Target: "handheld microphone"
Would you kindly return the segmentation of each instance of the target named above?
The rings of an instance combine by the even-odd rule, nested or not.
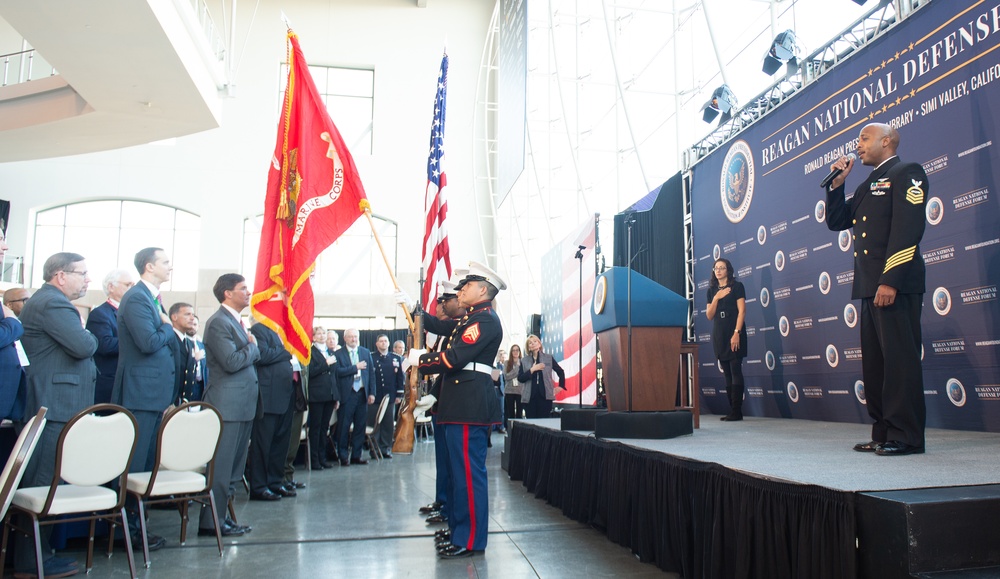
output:
[[[829,186],[832,181],[842,173],[842,169],[834,169],[824,178],[820,185],[821,188],[825,189]],[[845,157],[851,162],[855,161],[857,158],[854,153],[850,153]]]

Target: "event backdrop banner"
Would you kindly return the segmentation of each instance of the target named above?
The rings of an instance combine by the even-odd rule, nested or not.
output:
[[[1000,272],[1000,149],[1000,1],[969,2],[935,0],[694,166],[691,177],[696,283],[696,334],[700,347],[702,401],[714,413],[727,411],[723,379],[710,344],[711,322],[704,314],[713,259],[729,258],[746,289],[748,356],[744,363],[747,388],[746,408],[751,414],[868,423],[861,366],[858,301],[851,301],[854,244],[851,231],[831,232],[825,224],[825,195],[819,186],[834,159],[855,151],[859,132],[869,122],[887,123],[901,132],[900,159],[922,163],[929,178],[925,233],[919,248],[927,267],[922,323],[924,385],[929,427],[1000,431],[1000,307],[996,296]],[[849,196],[872,169],[857,163],[845,186]]]
[[[596,278],[596,220],[589,219],[542,256],[541,289],[541,338],[544,351],[550,354],[565,372],[566,382],[561,390],[555,391],[555,401],[563,403],[578,403],[582,384],[582,404],[595,405],[597,391],[597,346],[590,313]],[[582,245],[582,260],[574,258]]]

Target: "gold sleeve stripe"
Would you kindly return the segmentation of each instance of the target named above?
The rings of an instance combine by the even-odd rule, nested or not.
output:
[[[886,262],[883,272],[884,274],[893,268],[913,260],[915,254],[916,246],[912,246],[909,248],[903,249],[890,257]]]
[[[451,363],[447,360],[446,355],[443,351],[440,356],[441,361],[450,369],[454,368],[453,367]]]
[[[924,200],[924,192],[918,187],[912,187],[907,190],[907,193],[905,199],[912,204],[917,205],[922,204]]]

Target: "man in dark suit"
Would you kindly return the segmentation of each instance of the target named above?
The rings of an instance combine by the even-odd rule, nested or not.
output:
[[[192,324],[187,333],[194,345],[193,353],[195,360],[195,371],[194,380],[191,392],[185,394],[185,398],[189,401],[198,401],[202,400],[208,372],[204,343],[198,339],[198,332],[200,321],[197,315],[194,315]]]
[[[257,340],[260,357],[256,364],[260,403],[253,425],[250,443],[248,469],[251,500],[273,501],[285,497],[293,497],[297,494],[294,487],[286,487],[283,483],[285,457],[287,453],[292,417],[294,392],[293,387],[293,371],[291,356],[277,333],[262,323],[255,323],[250,330]]]
[[[335,352],[337,382],[340,394],[340,406],[338,410],[338,452],[341,466],[347,466],[351,464],[367,464],[367,460],[361,457],[365,434],[367,415],[368,393],[374,394],[372,376],[372,358],[369,350],[359,345],[359,330],[349,329],[344,332],[345,346]],[[347,449],[350,440],[352,449]],[[350,433],[353,424],[353,435]]]
[[[16,344],[23,334],[23,329],[22,325],[11,309],[4,305],[0,311],[0,419],[20,420],[23,416],[24,398],[24,372],[17,349]]]
[[[235,493],[236,485],[241,484],[246,462],[247,451],[259,395],[255,364],[261,357],[255,336],[245,328],[240,314],[249,304],[251,295],[243,276],[232,273],[220,276],[212,290],[221,306],[206,322],[204,338],[209,370],[209,379],[204,396],[204,401],[214,406],[222,416],[223,428],[216,455],[213,490],[221,533],[225,536],[240,536],[251,530],[250,526],[239,525],[226,516],[228,500]],[[201,512],[199,536],[215,536],[214,523],[209,508],[204,507]]]
[[[24,487],[47,486],[53,479],[58,439],[66,423],[80,411],[92,405],[97,371],[92,358],[98,346],[97,338],[84,329],[80,313],[71,302],[85,295],[90,281],[83,256],[73,253],[57,253],[47,259],[43,267],[44,283],[22,310],[20,320],[25,330],[21,342],[31,363],[26,369],[27,379],[26,412],[33,416],[43,406],[47,407],[47,422],[25,472],[22,483]],[[35,573],[34,549],[31,540],[19,540],[15,558],[15,569],[20,572]],[[70,559],[51,557],[43,562],[45,575],[75,574],[76,562]],[[52,526],[42,526],[42,544],[47,548]]]
[[[875,167],[867,179],[859,185],[850,201],[845,200],[845,181],[855,162],[844,157],[831,166],[843,172],[832,181],[827,193],[827,226],[834,231],[853,229],[855,248],[852,299],[861,299],[860,325],[863,375],[867,409],[873,421],[871,441],[855,445],[854,450],[888,456],[924,453],[926,412],[921,363],[922,346],[920,321],[925,283],[925,266],[919,246],[926,224],[925,208],[929,190],[927,175],[920,164],[901,161],[896,154],[900,139],[897,130],[887,125],[873,122],[862,129],[857,148],[862,164]]]
[[[404,375],[401,358],[395,354],[389,351],[389,340],[387,335],[381,333],[376,340],[376,351],[372,353],[373,363],[373,392],[369,394],[368,401],[370,411],[380,405],[383,397],[389,397],[389,402],[379,429],[377,443],[382,454],[386,458],[392,458],[391,450],[393,441],[394,423],[394,405],[400,402],[404,393]],[[373,423],[377,416],[372,416]]]
[[[124,407],[134,414],[138,426],[137,443],[130,466],[130,472],[148,472],[154,467],[156,437],[164,411],[175,401],[177,380],[174,352],[177,338],[160,296],[160,286],[169,280],[172,269],[170,261],[162,249],[151,247],[140,250],[135,256],[134,264],[141,280],[125,293],[118,309],[119,357],[111,401]],[[142,543],[138,537],[137,504],[130,495],[127,509],[135,515],[129,518],[129,526],[134,538],[133,545]],[[162,537],[150,534],[147,541],[151,551],[161,548],[166,544]]]
[[[119,352],[117,311],[124,295],[134,284],[132,273],[124,269],[114,269],[105,276],[102,287],[107,297],[106,301],[93,309],[88,316],[86,327],[98,340],[98,349],[93,357],[98,371],[94,403],[110,403],[117,369]]]
[[[181,404],[183,400],[187,400],[194,387],[196,363],[194,352],[195,345],[193,340],[187,334],[193,329],[195,321],[193,305],[182,302],[172,304],[168,312],[176,337],[171,346],[175,362],[175,377],[174,404]]]

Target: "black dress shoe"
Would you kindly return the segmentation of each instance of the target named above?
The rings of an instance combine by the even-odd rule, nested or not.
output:
[[[426,524],[443,524],[447,522],[446,518],[439,512],[434,514],[433,514],[425,519]]]
[[[451,534],[450,529],[446,528],[437,530],[434,534],[435,538],[450,538]]]
[[[244,531],[244,533],[248,533],[252,531],[253,527],[249,525],[240,525],[228,515],[227,515],[224,521],[224,525],[225,524]]]
[[[351,463],[350,461],[346,460],[340,460],[340,466],[345,467],[349,466]]]
[[[477,551],[461,547],[457,547],[453,545],[452,548],[441,551],[438,552],[438,556],[445,559],[456,559],[469,557],[478,553],[482,553],[484,551]]]
[[[225,523],[220,523],[220,532],[223,537],[235,537],[244,535],[246,531],[242,529]],[[207,536],[214,537],[216,534],[214,529],[206,528],[199,528],[198,532],[198,536]]]
[[[445,542],[436,543],[435,546],[436,551],[439,552],[451,549],[456,548],[450,541],[443,541]]]
[[[925,451],[924,447],[915,446],[899,441],[889,441],[880,445],[875,452],[877,455],[884,456],[893,456],[913,454],[923,454]]]
[[[350,460],[350,464],[359,465],[363,465],[368,464],[369,461],[365,459],[361,458],[353,458]]]
[[[324,467],[318,462],[312,462],[311,466],[311,470],[316,471],[320,471],[324,470]]]
[[[882,443],[873,440],[866,443],[859,443],[853,446],[853,450],[860,452],[875,452]]]
[[[150,552],[158,550],[164,547],[167,541],[161,536],[149,533],[147,533],[148,548]],[[142,550],[142,540],[139,534],[137,533],[131,536],[131,544],[133,550]]]
[[[274,493],[269,488],[259,493],[250,493],[249,499],[253,501],[276,501],[281,499],[281,495]]]
[[[394,456],[390,453],[392,452],[384,451],[383,453],[383,457],[386,459],[392,459],[393,457]]]
[[[323,468],[332,468],[336,465],[335,464],[328,461],[323,461],[320,463]]]
[[[294,488],[289,488],[282,486],[278,486],[280,487],[270,489],[270,492],[283,498],[288,497],[296,497],[297,494]]]
[[[285,483],[285,487],[291,487],[297,489],[301,489],[306,488],[307,484],[295,480],[291,480]]]
[[[438,502],[433,502],[433,503],[423,506],[418,509],[419,513],[424,515],[428,514],[432,512],[439,511],[442,505]]]

